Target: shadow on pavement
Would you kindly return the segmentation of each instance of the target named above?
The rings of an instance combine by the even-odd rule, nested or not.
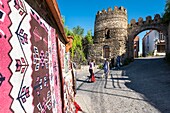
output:
[[[139,93],[143,94],[145,98],[147,98],[148,102],[153,106],[163,113],[170,113],[170,66],[167,65],[163,59],[156,58],[154,59],[135,59],[135,61],[131,64],[125,68],[127,73],[130,73],[126,76],[128,76],[131,82],[126,82],[125,85],[129,88]]]
[[[119,95],[111,93],[101,92],[92,90],[82,89],[80,88],[79,90],[87,92],[96,93],[98,93],[108,95],[115,96],[122,97],[130,99],[138,100],[143,101],[149,101],[145,99],[143,99],[135,98],[122,95]],[[111,88],[107,88],[105,89],[109,89]]]
[[[112,84],[113,88],[115,88],[113,75],[112,73],[111,76]]]
[[[77,81],[85,83],[92,83],[88,81],[87,82],[87,78],[86,80],[76,79]]]
[[[83,82],[75,89],[79,90],[81,86],[83,86],[84,83],[92,83],[94,82],[89,82],[89,74],[85,80],[80,79],[76,79],[76,81]],[[99,70],[94,73],[95,74],[96,74],[100,72],[102,70]],[[95,78],[97,78],[96,75]]]

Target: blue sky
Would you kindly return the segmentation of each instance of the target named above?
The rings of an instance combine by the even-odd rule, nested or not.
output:
[[[106,9],[106,11],[108,7],[112,7],[112,9],[116,6],[120,7],[121,6],[125,7],[127,9],[128,17],[128,22],[129,24],[131,19],[135,19],[137,21],[139,17],[141,17],[145,20],[146,17],[150,15],[153,18],[155,14],[160,14],[161,16],[164,12],[164,9],[166,1],[166,0],[124,0],[57,0],[58,5],[60,10],[61,15],[64,16],[65,20],[65,26],[68,26],[69,29],[71,29],[74,27],[78,26],[78,25],[84,28],[84,34],[88,34],[87,33],[88,30],[92,30],[92,36],[94,32],[94,28],[95,16],[98,10]],[[145,33],[146,32],[143,32],[139,34],[140,38],[142,38]]]

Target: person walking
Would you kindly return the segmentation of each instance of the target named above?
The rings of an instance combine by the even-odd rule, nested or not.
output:
[[[105,79],[105,83],[104,87],[105,89],[107,84],[107,80],[110,70],[110,68],[108,59],[106,59],[104,63],[104,71]]]
[[[90,74],[89,81],[93,81],[91,80],[92,78],[93,75],[94,77],[94,61],[92,59],[89,64],[89,72]]]

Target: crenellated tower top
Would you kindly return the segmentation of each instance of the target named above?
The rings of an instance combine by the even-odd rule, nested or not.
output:
[[[123,6],[119,7],[115,6],[113,10],[110,6],[107,10],[104,9],[100,11],[97,12],[95,22],[95,29],[94,29],[95,31],[93,32],[98,32],[102,31],[106,29],[127,29],[127,11]]]
[[[97,12],[96,16],[108,14],[112,13],[112,14],[114,13],[118,13],[123,12],[121,13],[127,14],[127,10],[122,6],[120,7],[115,6],[113,11],[111,7],[110,6],[107,10],[103,9],[103,10]]]
[[[140,18],[136,21],[135,19],[131,19],[130,24],[128,24],[128,27],[136,26],[141,25],[154,24],[160,23],[162,20],[161,16],[159,15],[161,14],[155,14],[154,19],[153,17],[153,20],[151,16],[147,16],[145,20],[141,17],[138,17]]]
[[[115,18],[119,17],[121,17],[125,18],[123,17],[127,18],[127,11],[123,6],[119,7],[115,6],[113,10],[110,6],[107,10],[104,9],[100,11],[97,12],[95,22],[108,19],[114,18],[117,17]]]

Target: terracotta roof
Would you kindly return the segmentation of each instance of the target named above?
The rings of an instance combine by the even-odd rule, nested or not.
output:
[[[136,36],[134,39],[134,41],[139,41],[139,36]]]
[[[58,7],[58,5],[56,1],[57,0],[46,0],[47,4],[48,4],[49,8],[50,9],[57,24],[62,35],[67,43],[69,42],[69,40],[66,36],[64,31],[64,27],[61,16],[60,11]]]

